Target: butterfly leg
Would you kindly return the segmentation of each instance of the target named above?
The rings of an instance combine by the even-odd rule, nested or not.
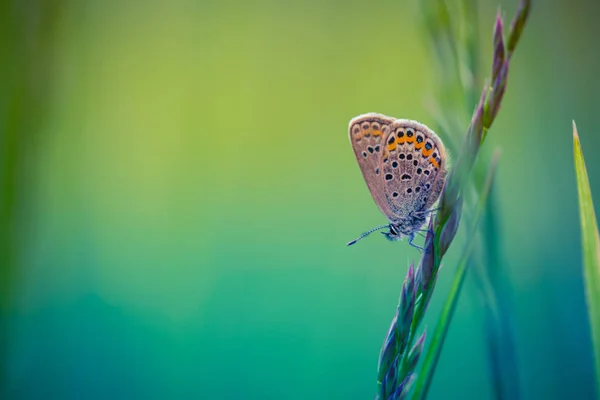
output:
[[[419,249],[423,252],[424,251],[426,251],[424,247],[421,247],[412,243],[412,239],[413,241],[416,233],[422,237],[426,240],[427,236],[423,233],[425,232],[428,234],[434,235],[434,231],[433,230],[428,228],[429,229],[420,229],[416,231],[415,231],[410,235],[409,236],[409,244]]]
[[[413,232],[417,234],[418,234],[424,238],[426,238],[426,235],[424,233],[430,234],[429,233],[433,235],[434,234],[433,230],[427,229],[421,229]]]
[[[432,213],[441,209],[441,207],[436,207],[438,208],[428,209],[430,210],[418,211],[414,212],[414,214],[421,214]]]
[[[408,242],[411,246],[415,247],[421,251],[422,253],[424,250],[424,248],[413,243],[413,241],[415,237],[414,233],[411,233],[408,237]]]
[[[417,211],[413,213],[416,214],[431,214],[431,218],[434,218],[437,214],[435,213],[441,209],[440,207],[436,208],[422,211]]]

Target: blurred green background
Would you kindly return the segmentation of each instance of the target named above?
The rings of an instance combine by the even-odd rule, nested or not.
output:
[[[280,2],[272,0],[207,2],[14,0],[1,2],[0,112],[2,312],[0,398],[12,399],[198,398],[205,399],[373,399],[378,353],[392,317],[408,262],[420,254],[404,242],[391,244],[377,234],[348,249],[343,244],[367,229],[386,222],[369,195],[347,139],[347,123],[353,116],[372,111],[434,124],[425,103],[435,94],[434,62],[417,1],[326,1]],[[571,119],[577,120],[594,196],[600,201],[600,138],[598,134],[600,6],[595,1],[537,1],[513,60],[504,105],[484,147],[502,151],[498,185],[502,264],[511,281],[514,325],[523,399],[592,399],[594,389],[592,355],[583,288],[577,202],[572,156]],[[472,280],[467,280],[430,393],[432,399],[484,399],[493,398],[487,365],[481,299]],[[433,329],[465,237],[462,229],[445,261],[425,324]],[[491,56],[491,37],[498,1],[480,2],[481,50],[486,72]],[[502,1],[503,16],[511,20],[517,1]]]

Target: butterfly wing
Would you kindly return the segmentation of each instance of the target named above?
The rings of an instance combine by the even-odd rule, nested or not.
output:
[[[349,124],[349,137],[357,160],[366,183],[374,200],[382,212],[390,219],[393,215],[390,205],[384,193],[384,183],[382,178],[383,174],[381,162],[383,152],[385,148],[385,138],[389,135],[391,124],[396,120],[394,118],[375,113],[368,113],[356,117],[351,120]]]
[[[390,130],[385,139],[385,147],[382,154],[382,172],[383,192],[391,212],[397,218],[391,222],[407,221],[416,212],[421,212],[429,209],[438,198],[445,180],[447,159],[444,147],[438,136],[426,126],[415,121],[400,119],[390,125]]]

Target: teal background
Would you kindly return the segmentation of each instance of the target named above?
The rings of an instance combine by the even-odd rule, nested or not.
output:
[[[66,1],[6,1],[2,11],[2,86],[0,90],[4,210],[2,273],[2,398],[13,399],[169,399],[373,399],[378,353],[395,309],[407,265],[420,254],[404,242],[390,243],[375,235],[348,249],[343,244],[367,229],[385,222],[367,191],[347,139],[347,121],[359,114],[372,111],[434,124],[426,104],[435,95],[434,62],[416,1],[344,1],[104,2]],[[537,1],[513,59],[503,107],[483,147],[502,151],[498,182],[498,217],[501,222],[502,265],[511,281],[514,324],[523,399],[594,398],[592,355],[583,288],[578,213],[572,154],[571,119],[577,121],[594,196],[600,199],[600,170],[598,124],[600,6],[594,2]],[[493,399],[486,360],[482,302],[472,280],[467,280],[430,392],[431,399]],[[445,261],[425,324],[433,329],[466,235],[461,230]],[[480,2],[481,49],[486,72],[491,59],[491,35],[498,2]],[[501,1],[504,18],[511,20],[517,2]]]

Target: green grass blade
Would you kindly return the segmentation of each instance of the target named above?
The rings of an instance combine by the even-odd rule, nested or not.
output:
[[[577,181],[582,235],[584,274],[585,283],[592,338],[592,342],[594,349],[597,387],[600,387],[600,238],[594,210],[593,202],[583,155],[575,123],[573,120],[574,152],[574,157],[576,177]]]
[[[414,399],[424,399],[429,389],[453,315],[466,274],[470,256],[474,246],[475,238],[468,241],[459,262],[458,266],[452,286],[445,303],[426,355],[423,366],[415,384]],[[485,207],[492,185],[496,169],[498,158],[497,153],[492,159],[490,168],[482,191],[478,201],[477,208],[474,215],[473,224],[469,231],[469,237],[473,238],[476,234],[478,228],[478,224],[484,212]]]

